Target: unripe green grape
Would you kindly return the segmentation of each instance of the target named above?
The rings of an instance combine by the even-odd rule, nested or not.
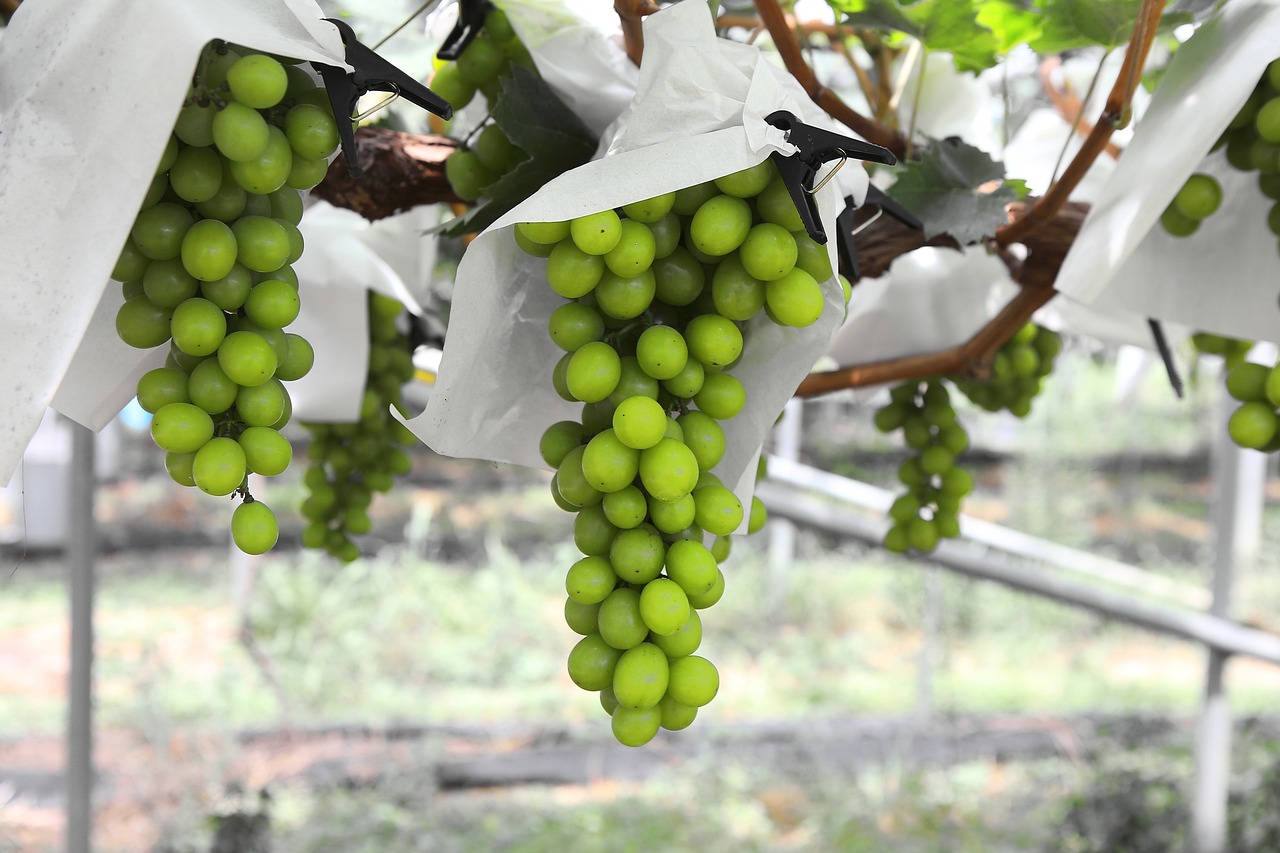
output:
[[[288,87],[288,78],[282,65],[270,56],[255,53],[240,58],[227,69],[226,81],[233,97],[241,103],[256,109],[265,109],[275,106],[283,98]]]
[[[671,394],[676,397],[684,399],[693,399],[701,390],[705,380],[705,371],[701,363],[695,359],[688,359],[683,369],[675,376],[662,382],[662,387]]]
[[[736,416],[745,406],[746,394],[742,383],[735,377],[726,373],[706,374],[701,389],[693,399],[699,410],[718,420],[727,420]]]
[[[174,308],[195,294],[200,285],[190,274],[178,258],[155,261],[148,266],[143,278],[143,292],[152,303],[167,308]]]
[[[250,426],[272,427],[284,413],[286,392],[279,380],[272,378],[255,386],[242,386],[237,393],[235,406],[240,419]]]
[[[236,312],[242,307],[253,285],[252,275],[246,267],[233,263],[229,272],[220,279],[199,282],[199,294],[227,312]]]
[[[571,240],[563,240],[554,245],[550,252],[546,269],[546,276],[551,289],[559,295],[569,299],[574,299],[584,296],[594,290],[604,274],[605,266],[603,257],[584,252]]]
[[[474,201],[484,194],[484,190],[498,179],[498,175],[484,165],[477,154],[471,149],[457,149],[445,160],[445,176],[457,197],[467,201]]]
[[[236,331],[228,334],[218,348],[217,353],[218,362],[225,374],[239,385],[246,386],[253,386],[264,383],[273,376],[278,363],[275,352],[266,338],[254,332],[246,331]]]
[[[434,70],[429,83],[430,88],[451,105],[455,111],[460,111],[473,99],[476,90],[475,85],[466,80],[461,74],[455,62],[446,62]]]
[[[641,395],[623,400],[614,411],[612,421],[613,429],[609,430],[620,443],[629,448],[639,451],[652,447],[662,440],[665,435],[667,417],[664,408],[655,400]],[[636,476],[633,469],[628,482]]]
[[[581,420],[585,433],[588,437],[592,437],[607,429],[611,428],[613,415],[617,407],[609,399],[601,401],[583,404]]]
[[[767,522],[767,509],[764,503],[757,496],[753,496],[749,515],[748,528],[748,534],[753,534],[762,529]]]
[[[671,212],[676,196],[675,192],[670,192],[622,206],[623,212],[630,218],[642,223],[655,223]]]
[[[660,389],[658,381],[644,371],[636,356],[623,356],[620,360],[620,376],[616,387],[606,400],[616,407],[626,400],[633,397],[646,397],[656,401],[659,397]]]
[[[1209,175],[1201,173],[1196,173],[1189,177],[1173,200],[1172,205],[1183,216],[1192,220],[1202,220],[1213,214],[1222,203],[1222,189],[1216,179]],[[1276,104],[1280,108],[1280,100]]]
[[[792,231],[792,236],[797,246],[797,258],[795,266],[807,273],[817,282],[821,283],[831,278],[834,274],[827,246],[817,243],[803,230]]]
[[[932,552],[937,546],[939,539],[939,533],[937,527],[932,520],[919,517],[910,521],[906,526],[907,540],[912,548],[927,553]]]
[[[127,238],[111,274],[112,279],[123,282],[141,281],[146,269],[150,262],[149,258],[141,252],[131,238]]]
[[[684,530],[694,523],[694,519],[696,507],[692,494],[688,494],[674,501],[662,501],[652,497],[648,500],[649,520],[663,534],[675,534]]]
[[[279,362],[275,376],[284,381],[295,381],[308,374],[314,363],[314,351],[310,343],[302,336],[291,333],[286,333],[286,358]]]
[[[744,199],[759,195],[777,175],[771,160],[767,159],[747,168],[716,179],[714,183],[721,192],[732,196]]]
[[[660,713],[660,723],[661,727],[671,731],[678,731],[689,727],[696,718],[698,709],[675,701],[668,696],[664,696],[657,706]]]
[[[180,152],[169,172],[169,182],[175,194],[184,201],[194,204],[208,200],[216,194],[222,182],[223,176],[222,162],[217,152],[209,148],[197,147],[185,147]]]
[[[640,594],[632,589],[624,587],[613,590],[600,605],[597,617],[599,632],[604,641],[615,649],[624,650],[634,648],[644,642],[648,635],[648,630],[643,620],[640,610]]]
[[[1261,449],[1267,446],[1277,433],[1277,414],[1275,408],[1267,403],[1249,402],[1243,404],[1233,413],[1228,422],[1228,431],[1232,440],[1240,446],[1253,449]]]
[[[776,224],[765,222],[753,226],[739,250],[741,264],[748,274],[761,281],[771,281],[781,278],[794,268],[798,255],[795,238],[785,228]]]
[[[605,515],[611,524],[620,529],[625,530],[633,529],[645,521],[648,510],[645,494],[635,485],[628,485],[622,489],[605,495],[602,504]]]
[[[196,451],[193,463],[193,475],[198,488],[208,494],[220,496],[229,495],[243,484],[247,471],[246,461],[244,451],[236,440],[224,437],[216,437],[209,440]]]
[[[725,583],[723,573],[718,567],[715,584],[706,592],[698,595],[689,595],[690,606],[695,609],[706,609],[716,604],[722,597],[725,590]]]
[[[1237,366],[1228,373],[1225,382],[1226,391],[1235,399],[1242,402],[1267,402],[1267,385],[1272,369],[1260,364],[1246,362]]]
[[[259,426],[250,426],[242,432],[237,440],[243,450],[248,470],[264,476],[275,476],[284,472],[292,459],[292,447],[289,441],[275,429]]]
[[[789,232],[803,231],[804,224],[785,184],[781,178],[776,178],[762,191],[756,201],[756,206],[760,217],[764,222],[776,224],[784,228]]]
[[[576,422],[567,420],[554,423],[545,430],[540,440],[539,447],[540,454],[546,464],[553,468],[558,468],[568,453],[573,449],[582,445],[585,438],[582,425]]]
[[[668,689],[668,663],[665,654],[653,643],[642,643],[625,651],[620,658],[615,669],[612,689],[621,709],[642,709],[655,707]]]
[[[732,547],[732,537],[729,535],[719,535],[714,539],[711,550],[713,555],[719,563],[723,563],[729,558]],[[723,573],[718,576],[722,584],[723,581]]]
[[[669,681],[667,693],[673,700],[692,707],[701,707],[709,703],[718,692],[719,684],[718,672],[713,664],[708,660],[699,656],[691,655],[671,661],[669,665]]]
[[[610,553],[610,545],[619,530],[609,523],[601,505],[597,504],[580,509],[574,522],[574,544],[584,555],[604,557]]]
[[[689,350],[684,338],[677,330],[669,326],[651,326],[642,332],[636,344],[636,357],[640,366],[646,374],[658,380],[667,380],[679,375],[684,369],[688,361]]]
[[[503,64],[505,57],[500,47],[486,34],[482,32],[479,36],[470,42],[456,60],[458,70],[463,78],[479,87],[496,77]]]
[[[716,466],[723,457],[726,449],[726,440],[723,430],[715,419],[702,411],[690,411],[680,416],[678,420],[683,432],[685,445],[694,453],[700,471],[707,472]]]
[[[573,448],[565,455],[557,469],[557,476],[559,491],[562,497],[577,508],[599,503],[603,498],[603,494],[592,487],[582,472],[582,460],[585,450],[584,446],[580,445]]]
[[[290,242],[288,233],[283,225],[270,217],[260,216],[243,216],[230,226],[236,240],[238,253],[236,261],[250,270],[265,273],[274,271],[285,265],[290,255]]]
[[[578,686],[585,690],[599,690],[612,685],[614,670],[621,655],[621,651],[609,645],[600,634],[592,632],[588,634],[574,646],[568,657],[567,667],[570,678]]]
[[[775,321],[782,325],[794,327],[806,327],[817,321],[823,312],[825,301],[821,287],[816,279],[803,269],[795,268],[779,279],[766,283],[766,305]]]
[[[148,371],[138,381],[136,395],[139,406],[148,412],[153,414],[167,404],[178,402],[186,403],[190,402],[188,377],[185,372],[172,368],[162,367]]]
[[[620,531],[613,539],[609,551],[609,560],[619,578],[629,583],[648,583],[660,575],[665,558],[666,549],[661,537],[653,527],[642,525],[637,527]]]
[[[225,313],[210,301],[196,296],[185,300],[174,309],[171,321],[171,332],[174,344],[186,354],[196,356],[206,356],[215,352],[225,337],[227,326]]]
[[[705,271],[703,266],[686,248],[678,247],[667,256],[654,261],[652,269],[655,279],[655,297],[668,305],[683,306],[692,303],[703,290],[705,283]]]
[[[713,276],[711,290],[713,303],[717,312],[730,320],[748,321],[764,306],[766,293],[765,283],[746,270],[738,255],[730,255],[722,260]]]
[[[187,273],[195,279],[203,282],[220,280],[229,275],[236,264],[238,249],[236,238],[232,229],[218,219],[205,219],[193,224],[184,235],[180,250],[181,263]]]
[[[604,272],[594,291],[594,296],[597,306],[603,314],[621,320],[631,319],[637,317],[650,307],[656,292],[656,280],[651,270],[646,270],[632,276],[622,277],[610,271]]]
[[[192,469],[195,453],[180,453],[166,452],[164,462],[166,471],[174,482],[186,487],[195,487],[195,482]]]
[[[233,512],[231,527],[233,541],[240,550],[251,555],[259,555],[271,549],[278,540],[279,529],[277,520],[268,506],[260,501],[250,501],[246,500]]]
[[[690,354],[706,366],[717,367],[724,367],[735,361],[741,353],[743,345],[742,333],[732,321],[717,314],[704,314],[695,317],[687,324],[684,335]]]
[[[693,494],[695,502],[695,523],[704,530],[717,536],[726,536],[734,532],[740,525],[744,516],[744,510],[740,501],[733,492],[721,486],[712,485],[694,489]]]
[[[611,729],[618,742],[626,746],[635,747],[643,746],[656,736],[662,719],[658,706],[641,709],[626,708],[620,706],[613,713],[611,719]]]
[[[673,202],[672,211],[681,216],[691,216],[707,201],[722,193],[713,182],[708,181],[703,183],[677,190]]]
[[[621,366],[618,354],[611,346],[602,342],[590,342],[571,354],[565,369],[565,380],[567,388],[576,399],[589,403],[604,400],[615,389],[621,374]]]
[[[647,224],[655,239],[655,261],[670,256],[679,246],[682,235],[682,226],[679,216],[674,213],[669,213],[656,221]]]
[[[698,250],[708,255],[719,257],[726,255],[738,248],[746,238],[750,230],[752,216],[750,206],[740,198],[728,195],[720,195],[706,201],[694,215],[689,226],[689,238]]]
[[[246,316],[255,323],[265,328],[278,329],[288,325],[297,317],[300,309],[300,301],[297,290],[285,282],[272,279],[267,279],[256,284],[251,290],[245,302],[244,309]]]
[[[233,160],[230,166],[230,171],[235,181],[248,192],[265,195],[285,186],[292,167],[293,153],[285,133],[277,127],[269,126],[267,144],[257,157],[244,160]]]
[[[213,144],[212,123],[217,111],[216,107],[211,104],[202,105],[197,103],[191,103],[180,109],[172,134],[188,146],[208,146]],[[174,159],[161,171],[166,171],[172,166]]]
[[[653,233],[644,223],[630,219],[620,220],[621,233],[617,244],[602,256],[608,269],[616,275],[623,278],[636,276],[648,270],[654,261],[656,245]]]
[[[690,655],[699,648],[702,637],[702,625],[700,617],[695,609],[690,608],[685,622],[674,631],[665,635],[651,634],[648,640],[662,650],[669,660]]]
[[[584,475],[593,488],[604,493],[618,491],[630,484],[635,479],[639,465],[639,451],[622,442],[613,429],[607,429],[592,437],[585,447],[582,464]]]
[[[130,233],[135,246],[141,254],[152,260],[164,260],[177,258],[181,251],[182,240],[193,222],[193,217],[185,207],[169,202],[162,202],[139,212]]]
[[[678,500],[691,492],[696,484],[699,471],[696,458],[691,450],[681,442],[664,437],[656,446],[640,451],[639,472],[644,488],[656,499],[668,502]]]
[[[152,438],[161,449],[177,453],[195,453],[213,437],[213,423],[208,413],[192,404],[183,402],[175,402],[163,406],[154,413],[151,426]]]
[[[339,139],[336,121],[330,112],[314,105],[301,103],[291,108],[285,117],[284,124],[285,133],[291,147],[300,157],[308,159],[326,159],[338,148]]]
[[[578,217],[570,221],[570,235],[575,245],[586,254],[603,256],[618,245],[622,237],[622,225],[618,216],[612,209]]]

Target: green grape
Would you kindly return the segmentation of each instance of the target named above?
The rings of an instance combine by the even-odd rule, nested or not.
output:
[[[193,472],[193,466],[195,453],[179,453],[167,452],[164,459],[166,471],[174,482],[186,487],[195,487],[195,482]]]
[[[675,583],[689,596],[703,596],[715,586],[718,576],[718,566],[710,551],[699,542],[688,540],[681,540],[671,544],[666,553],[666,567],[669,578]]]
[[[614,673],[612,687],[613,693],[621,708],[642,709],[655,707],[667,690],[669,673],[666,655],[653,643],[642,643],[624,651],[617,663]]]
[[[695,501],[695,523],[704,530],[718,536],[727,536],[739,528],[744,516],[744,511],[741,503],[733,492],[721,486],[712,485],[695,488],[692,493]]]
[[[1198,173],[1188,178],[1173,200],[1172,207],[1185,218],[1191,220],[1202,220],[1213,214],[1222,203],[1222,190],[1220,184],[1210,175]]]
[[[604,493],[619,491],[627,486],[635,479],[639,466],[639,451],[621,441],[613,429],[606,429],[590,439],[584,450],[582,465],[584,475],[593,488]]]
[[[652,447],[662,440],[665,435],[667,418],[665,410],[656,400],[643,396],[635,396],[623,400],[614,411],[612,419],[613,428],[592,439],[592,443],[607,433],[612,433],[618,442],[626,447],[639,451]],[[631,475],[627,482],[634,478],[637,469],[629,468]]]
[[[656,243],[653,233],[644,223],[630,219],[620,221],[621,232],[617,244],[602,256],[605,264],[611,272],[622,278],[637,276],[649,269],[655,259]]]
[[[143,291],[147,298],[156,305],[167,308],[174,308],[198,292],[198,283],[187,271],[180,260],[175,258],[151,262],[143,278]]]
[[[275,376],[284,381],[295,381],[308,374],[314,363],[314,351],[310,343],[304,338],[296,334],[286,333],[286,354],[285,359],[279,362]]]
[[[1246,362],[1237,366],[1228,373],[1225,382],[1226,389],[1233,398],[1242,402],[1267,402],[1267,385],[1272,369],[1260,364]]]
[[[750,276],[761,281],[773,281],[790,273],[795,266],[798,255],[795,239],[788,230],[779,225],[765,222],[753,226],[739,250],[741,265]]]
[[[226,335],[226,314],[212,302],[198,297],[192,297],[185,300],[174,309],[171,320],[171,332],[174,344],[184,353],[195,356],[207,356],[215,352]]]
[[[723,367],[733,363],[741,353],[743,345],[742,333],[732,321],[717,314],[702,314],[691,319],[685,329],[684,337],[691,355],[709,367]]]
[[[498,175],[484,165],[477,154],[471,149],[458,149],[449,155],[445,162],[445,175],[455,194],[463,200],[473,201],[484,195],[484,190],[498,179]]]
[[[275,476],[282,473],[288,466],[292,459],[292,447],[288,440],[277,431],[268,427],[250,426],[241,433],[237,440],[245,456],[246,466],[249,471],[265,476]]]
[[[697,249],[705,254],[717,257],[726,255],[738,248],[745,240],[751,228],[752,213],[749,205],[740,198],[729,195],[720,195],[706,201],[694,215],[689,226],[689,238]]]
[[[746,396],[743,384],[729,373],[706,374],[700,391],[693,397],[698,409],[718,420],[727,420],[736,416],[745,406]]]
[[[505,57],[500,47],[487,34],[482,34],[470,42],[460,55],[456,61],[458,71],[464,79],[478,87],[496,77],[503,64]]]
[[[651,326],[642,332],[636,344],[636,357],[640,366],[646,374],[658,380],[672,379],[682,372],[688,362],[689,350],[684,338],[677,330],[668,326]]]
[[[736,321],[748,321],[764,306],[766,295],[765,283],[748,272],[737,255],[730,255],[722,260],[712,278],[712,299],[717,312],[728,319]]]
[[[656,221],[647,224],[654,237],[655,245],[655,261],[670,256],[679,246],[682,235],[682,228],[680,219],[675,213],[669,213]]]
[[[573,448],[565,455],[557,469],[557,484],[560,495],[574,507],[583,507],[602,502],[603,494],[592,487],[585,477],[582,470],[582,459],[585,452],[585,446],[580,445]]]
[[[609,523],[600,503],[580,509],[574,523],[574,543],[584,555],[604,557],[610,553],[610,545],[619,530]]]
[[[801,268],[794,268],[781,278],[766,283],[765,301],[771,317],[782,326],[805,327],[817,322],[826,304],[822,289],[814,277]]]
[[[574,299],[584,296],[594,290],[604,274],[605,264],[602,257],[585,253],[570,240],[563,240],[553,246],[549,254],[546,272],[548,282],[552,290],[559,295],[569,299]]]
[[[684,443],[693,452],[700,471],[707,472],[716,466],[723,457],[726,449],[726,442],[723,430],[715,419],[702,411],[691,411],[679,416],[678,421],[682,429]]]
[[[1273,97],[1261,105],[1254,120],[1254,125],[1258,134],[1262,139],[1272,143],[1280,143],[1280,97]]]
[[[648,507],[644,493],[634,485],[628,485],[622,489],[605,495],[601,505],[608,521],[617,528],[627,530],[635,528],[647,519]]]
[[[707,659],[694,655],[689,655],[671,661],[669,665],[669,680],[667,691],[672,700],[691,707],[701,707],[709,703],[718,691],[719,685],[719,675],[714,665]]]
[[[265,153],[270,139],[270,129],[265,119],[255,109],[240,103],[230,102],[213,117],[211,129],[213,142],[221,156],[233,162],[246,162],[255,160]]]
[[[694,522],[695,506],[692,494],[688,494],[674,501],[663,501],[651,497],[648,502],[649,515],[651,523],[662,533],[669,534],[677,534],[687,529]]]
[[[674,632],[687,622],[691,611],[686,594],[680,586],[672,580],[664,578],[658,578],[647,583],[641,592],[640,604],[642,617],[652,633],[659,635],[668,635]]]
[[[205,219],[193,224],[183,237],[180,252],[182,266],[190,276],[202,282],[209,282],[223,279],[231,273],[236,263],[238,250],[235,234],[225,223],[216,219]]]
[[[632,397],[646,397],[656,401],[659,397],[660,387],[658,381],[645,372],[636,356],[623,356],[620,360],[621,374],[617,385],[606,400],[615,406]]]
[[[284,415],[286,394],[282,384],[279,380],[272,378],[258,385],[241,387],[237,393],[235,404],[237,412],[242,422],[250,426],[271,427]]]
[[[196,451],[193,463],[193,475],[198,488],[208,494],[220,496],[229,495],[244,483],[247,471],[245,452],[236,440],[224,437],[216,437],[210,439]]]
[[[152,438],[160,449],[176,453],[195,453],[213,437],[214,426],[209,414],[191,403],[176,402],[160,407],[154,414],[151,426]]]
[[[455,111],[461,110],[473,99],[476,90],[475,85],[466,80],[461,74],[455,62],[446,62],[435,69],[429,83],[430,88],[446,101],[451,104]]]
[[[650,224],[658,222],[670,213],[675,202],[675,193],[671,192],[622,206],[622,211],[631,219],[643,223]]]
[[[648,630],[644,623],[640,610],[640,594],[633,589],[622,587],[612,591],[599,606],[597,619],[600,635],[607,644],[618,650],[625,650],[633,648],[644,642],[648,634]]]
[[[329,111],[310,104],[301,103],[292,107],[285,116],[284,127],[286,137],[291,147],[300,157],[310,159],[324,159],[329,157],[339,146],[338,128],[335,119]]]
[[[1232,440],[1243,448],[1261,449],[1266,447],[1276,435],[1278,422],[1275,408],[1270,403],[1248,402],[1242,405],[1233,413],[1228,422],[1228,431]]]
[[[193,204],[209,200],[215,196],[223,180],[223,171],[222,162],[217,153],[211,149],[199,147],[185,147],[180,152],[169,172],[169,183],[176,195],[183,200]]]
[[[604,273],[595,288],[594,294],[597,306],[607,316],[622,320],[631,319],[637,317],[650,307],[656,292],[656,280],[652,272],[648,269],[629,277],[622,277],[610,271]]]
[[[696,458],[691,450],[681,442],[670,438],[664,438],[653,447],[640,451],[639,474],[644,487],[651,495],[659,500],[668,502],[678,500],[691,492],[696,484],[699,471]]]
[[[749,514],[748,527],[748,534],[753,534],[758,532],[764,527],[767,522],[767,509],[764,503],[757,496],[753,496]]]
[[[189,381],[186,372],[173,368],[162,367],[148,371],[138,381],[136,396],[140,407],[153,414],[169,403],[187,403],[191,401],[188,387]]]
[[[284,96],[288,86],[288,78],[282,65],[276,60],[264,54],[253,54],[240,58],[227,69],[226,81],[233,97],[241,103],[256,109],[265,109],[275,106]]]
[[[659,647],[669,659],[674,659],[687,656],[696,651],[700,645],[702,637],[702,625],[701,620],[696,610],[690,608],[687,620],[674,631],[665,635],[651,634],[648,641]]]
[[[673,212],[681,216],[691,216],[707,201],[721,193],[713,182],[709,181],[696,185],[676,190],[672,208]]]
[[[246,500],[233,512],[231,526],[233,540],[239,549],[250,555],[260,555],[271,549],[277,542],[279,533],[278,524],[273,512],[262,501]]]
[[[715,584],[705,593],[689,596],[690,606],[695,609],[707,609],[717,603],[723,595],[725,588],[723,572],[717,568],[717,576]]]
[[[674,396],[685,399],[692,399],[700,392],[704,384],[706,373],[701,363],[695,359],[688,359],[683,369],[675,376],[662,382],[663,388]]]
[[[232,162],[229,167],[233,179],[248,192],[265,195],[279,189],[285,185],[291,171],[293,158],[292,149],[284,132],[275,126],[268,126],[268,136],[266,145],[260,154],[256,157],[243,160],[228,157]],[[218,128],[215,122],[215,133]]]
[[[233,263],[229,272],[221,278],[213,281],[200,281],[199,292],[202,297],[212,302],[226,312],[236,312],[242,307],[253,285],[252,275],[246,267]]]
[[[200,147],[213,145],[212,124],[217,108],[210,104],[191,103],[183,107],[179,112],[172,134],[187,145]],[[172,167],[178,153],[175,149],[173,158],[159,170],[163,173]]]
[[[565,383],[573,397],[583,402],[596,402],[606,399],[617,385],[621,374],[621,364],[617,352],[608,344],[601,342],[589,342],[571,354],[565,370]]]
[[[236,383],[243,386],[254,386],[264,383],[274,375],[278,363],[275,351],[268,340],[255,332],[247,331],[236,331],[229,334],[224,338],[217,351],[218,362],[225,374]]]
[[[132,282],[141,280],[151,260],[141,252],[130,237],[126,241],[111,274],[112,279],[122,282]]]
[[[804,231],[798,230],[791,232],[797,247],[797,258],[795,266],[807,273],[817,282],[823,282],[833,277],[834,273],[828,253],[827,246],[817,243]]]
[[[270,217],[260,216],[244,216],[232,224],[231,228],[236,240],[238,252],[236,261],[250,270],[263,273],[275,271],[286,264],[290,253],[289,235],[283,225]]]
[[[244,304],[245,314],[251,321],[265,328],[278,329],[288,325],[297,317],[300,309],[300,301],[297,289],[282,281],[267,279],[256,284],[251,290]]]
[[[641,709],[624,708],[620,706],[613,712],[611,720],[611,729],[616,739],[625,746],[636,747],[642,746],[652,740],[659,730],[661,721],[661,713],[658,706]]]
[[[719,178],[714,181],[715,185],[722,193],[744,199],[759,195],[777,175],[771,160],[767,159],[755,165]]]
[[[668,696],[664,696],[657,706],[660,713],[660,723],[661,727],[671,731],[683,730],[692,724],[696,717],[698,708],[684,705],[672,699]]]
[[[609,560],[619,578],[630,583],[647,583],[658,577],[662,569],[665,558],[666,550],[660,535],[650,526],[642,525],[635,528],[620,531],[613,539],[609,552]]]
[[[621,651],[608,644],[599,633],[592,632],[588,634],[573,647],[568,658],[568,673],[571,679],[576,685],[585,690],[601,690],[612,685],[615,668],[622,655]]]
[[[668,305],[683,306],[690,304],[699,296],[705,285],[705,271],[703,265],[685,248],[677,247],[669,254],[656,260],[651,268],[655,279],[655,297]]]
[[[192,214],[184,207],[170,202],[162,202],[139,212],[131,231],[130,235],[137,250],[146,257],[153,260],[167,260],[179,257],[183,238],[193,222]]]
[[[553,468],[558,468],[568,453],[575,448],[583,444],[585,437],[582,425],[573,421],[559,421],[548,427],[544,432],[540,440],[539,448],[540,454],[546,464]]]
[[[786,186],[781,178],[776,178],[762,191],[756,201],[757,210],[761,219],[765,222],[779,225],[791,233],[803,230],[803,222]]]
[[[586,254],[603,256],[617,246],[622,237],[621,220],[613,210],[607,210],[573,219],[570,223],[570,235],[575,245]]]

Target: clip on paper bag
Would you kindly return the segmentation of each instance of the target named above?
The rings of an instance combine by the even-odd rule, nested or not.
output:
[[[537,447],[543,431],[553,422],[580,418],[581,404],[565,402],[552,388],[551,369],[563,354],[548,337],[547,324],[551,312],[565,301],[546,284],[544,260],[524,254],[515,244],[512,232],[516,222],[564,221],[702,183],[757,164],[774,152],[791,155],[796,149],[764,117],[785,109],[810,124],[833,127],[791,78],[765,60],[756,48],[716,38],[707,4],[683,3],[665,9],[645,20],[646,53],[635,99],[602,143],[606,155],[559,177],[492,225],[472,243],[460,264],[443,360],[427,409],[407,425],[439,453],[545,468]],[[715,471],[748,504],[752,492],[755,456],[774,420],[810,368],[823,353],[844,312],[842,290],[834,277],[822,283],[826,303],[820,320],[805,329],[782,328],[761,315],[746,323],[744,354],[732,371],[749,390],[745,409],[723,424],[728,450]],[[866,175],[849,165],[840,174],[856,185],[842,190],[833,182],[815,195],[822,220],[831,231],[844,194],[866,195]],[[828,256],[834,270],[834,242],[827,243]]]
[[[24,5],[0,41],[0,217],[0,252],[8,271],[0,284],[0,336],[7,342],[0,360],[0,394],[10,415],[0,425],[0,480],[7,480],[56,391],[61,399],[77,402],[75,419],[98,426],[120,409],[121,376],[139,371],[148,356],[117,342],[97,341],[91,370],[64,378],[107,289],[109,276],[164,149],[199,54],[208,41],[221,39],[264,51],[346,68],[341,40],[312,0],[227,0],[214,4],[159,0],[83,3],[72,0],[44,0]]]
[[[1223,335],[1280,341],[1280,256],[1266,222],[1270,201],[1257,189],[1256,174],[1236,171],[1227,164],[1221,151],[1204,157],[1248,97],[1267,66],[1280,51],[1280,6],[1258,0],[1244,0],[1226,6],[1177,51],[1110,182],[1087,218],[1059,272],[1055,285],[1060,292],[1103,310],[1164,319]],[[1188,176],[1197,169],[1216,176],[1223,187],[1223,207],[1189,237],[1173,238],[1156,222]]]

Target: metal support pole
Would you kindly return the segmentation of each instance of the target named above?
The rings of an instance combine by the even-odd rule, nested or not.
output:
[[[1237,404],[1224,394],[1217,411],[1213,465],[1214,496],[1211,511],[1214,529],[1210,614],[1229,619],[1236,569],[1245,569],[1256,556],[1259,539],[1267,456],[1234,445],[1225,426]],[[1227,845],[1227,811],[1230,775],[1232,715],[1225,684],[1225,672],[1230,652],[1213,647],[1208,650],[1202,709],[1195,734],[1194,756],[1195,768],[1192,799],[1190,849],[1196,853],[1223,853]]]
[[[92,695],[94,572],[94,559],[96,548],[94,521],[95,456],[95,432],[77,424],[71,424],[72,442],[66,553],[70,611],[70,669],[68,691],[66,782],[66,849],[68,853],[89,853],[92,825],[93,750]]]
[[[792,522],[782,517],[769,519],[768,582],[768,600],[777,605],[784,600],[789,583],[788,576],[795,553],[796,527]],[[786,404],[781,421],[777,426],[775,456],[793,462],[799,460],[803,423],[803,401],[798,398],[794,398]]]

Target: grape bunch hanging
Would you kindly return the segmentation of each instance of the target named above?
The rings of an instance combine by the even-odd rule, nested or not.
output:
[[[310,370],[315,354],[306,339],[284,331],[299,312],[298,280],[290,265],[302,255],[302,192],[321,182],[338,143],[337,127],[325,92],[303,68],[251,50],[214,41],[203,51],[168,144],[111,276],[120,282],[125,300],[116,317],[117,333],[126,344],[143,350],[169,344],[165,366],[144,374],[137,387],[138,404],[153,415],[151,435],[165,454],[166,469],[174,480],[212,495],[241,497],[230,524],[234,542],[245,552],[258,555],[275,546],[279,525],[272,511],[249,493],[247,474],[279,475],[293,457],[290,442],[279,432],[292,416],[289,395],[282,382],[299,379]]]
[[[407,417],[402,398],[402,386],[414,376],[410,341],[396,323],[405,312],[400,301],[371,291],[368,297],[369,360],[358,420],[347,423],[302,422],[312,438],[307,452],[312,461],[302,479],[307,493],[300,510],[308,522],[302,533],[303,546],[325,550],[338,559],[352,563],[361,553],[352,536],[368,533],[373,528],[368,509],[375,494],[390,492],[394,476],[408,474],[412,461],[401,447],[414,445],[416,437],[389,412],[393,408]]]
[[[1218,140],[1214,150],[1224,147],[1227,161],[1234,169],[1244,172],[1257,172],[1258,186],[1263,195],[1275,202],[1268,213],[1267,224],[1273,234],[1280,237],[1280,59],[1271,63],[1258,81],[1249,97]],[[1173,236],[1184,237],[1195,233],[1203,221],[1220,207],[1223,197],[1221,186],[1213,176],[1197,172],[1189,178],[1161,217],[1162,226]]]
[[[782,326],[805,327],[819,320],[826,303],[822,284],[833,276],[826,249],[809,238],[773,162],[769,161],[707,183],[564,222],[520,223],[513,238],[526,253],[545,258],[547,286],[565,300],[550,316],[548,332],[564,355],[548,368],[549,380],[563,400],[582,403],[581,418],[552,424],[540,439],[541,457],[555,470],[551,495],[564,510],[575,513],[574,542],[585,556],[568,568],[565,619],[583,637],[568,655],[568,675],[579,687],[598,692],[617,740],[633,747],[648,742],[660,728],[685,729],[718,691],[719,675],[711,661],[695,654],[703,635],[700,611],[718,602],[726,586],[722,565],[745,515],[741,502],[712,471],[726,453],[722,422],[737,416],[746,403],[746,388],[732,372],[745,347],[743,324],[762,312]],[[747,530],[757,530],[766,516],[759,502],[752,505]]]
[[[884,539],[885,548],[897,552],[914,551],[933,552],[940,540],[960,536],[959,514],[963,499],[975,486],[971,472],[956,464],[959,456],[969,446],[969,438],[952,405],[947,381],[979,407],[991,412],[1006,410],[1019,417],[1026,417],[1061,348],[1061,337],[1049,330],[1028,322],[993,357],[989,376],[982,379],[962,375],[904,382],[891,390],[889,402],[875,413],[875,424],[882,433],[901,431],[905,444],[914,452],[898,466],[898,479],[908,490],[894,501],[888,512],[892,524]]]
[[[491,113],[502,87],[502,79],[514,64],[534,71],[534,65],[527,49],[517,36],[504,12],[495,8],[486,13],[483,26],[454,62],[437,58],[438,63],[430,82],[431,88],[460,112],[480,93]],[[455,194],[465,201],[475,201],[484,194],[484,189],[496,182],[527,158],[527,154],[512,142],[495,122],[485,123],[445,159],[445,175]]]

